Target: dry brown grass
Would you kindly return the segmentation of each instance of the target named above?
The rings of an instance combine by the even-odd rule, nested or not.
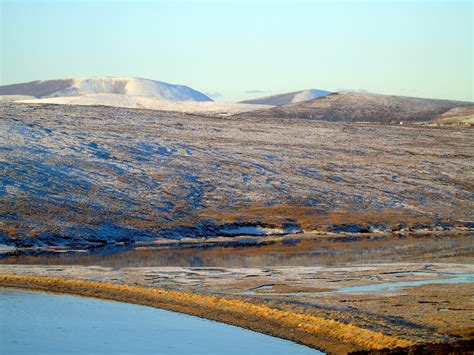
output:
[[[263,223],[276,224],[278,225],[290,220],[298,222],[302,228],[308,231],[326,231],[328,226],[352,223],[363,225],[374,223],[386,224],[388,226],[395,226],[399,224],[404,224],[411,226],[421,223],[432,223],[433,221],[429,216],[414,215],[411,211],[395,209],[388,209],[367,211],[359,213],[354,213],[346,211],[335,211],[330,213],[313,208],[300,206],[295,203],[288,203],[265,207],[263,204],[255,204],[251,206],[245,206],[237,209],[225,210],[214,210],[210,209],[200,212],[201,215],[221,220],[226,222],[247,221],[257,221]]]
[[[0,286],[16,287],[65,293],[70,293],[147,305],[181,312],[240,326],[298,342],[327,351],[358,349],[376,349],[411,346],[412,342],[389,336],[349,324],[345,324],[335,320],[304,314],[290,312],[228,298],[159,289],[90,281],[11,275],[0,275]],[[342,343],[343,347],[337,347]]]
[[[17,225],[9,224],[6,225],[2,227],[4,228],[1,228],[5,234],[6,234],[10,237],[15,237],[18,233],[19,228],[18,227]]]

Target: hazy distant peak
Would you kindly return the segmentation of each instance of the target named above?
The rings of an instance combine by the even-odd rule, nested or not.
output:
[[[316,89],[308,89],[299,91],[287,93],[268,96],[248,100],[240,101],[243,103],[256,104],[260,104],[278,106],[304,101],[311,100],[316,98],[326,96],[332,92]]]

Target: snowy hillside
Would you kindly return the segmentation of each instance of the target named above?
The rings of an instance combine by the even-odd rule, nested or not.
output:
[[[272,105],[277,106],[300,102],[310,100],[330,94],[331,92],[323,90],[313,89],[309,89],[300,91],[288,93],[269,96],[253,99],[249,100],[241,101],[242,103]]]
[[[53,97],[62,97],[79,96],[93,94],[119,94],[135,96],[144,96],[176,101],[213,101],[202,93],[186,86],[180,85],[170,84],[163,82],[140,78],[98,77],[82,77],[69,79],[38,81],[4,86],[0,86],[0,95],[25,95],[34,96],[38,98]]]
[[[26,100],[21,100],[16,102],[29,103],[56,104],[71,105],[87,105],[85,106],[95,105],[132,108],[182,112],[207,114],[216,115],[224,115],[233,114],[255,110],[267,109],[273,106],[261,105],[207,101],[196,102],[198,101],[185,101],[165,100],[160,98],[147,96],[134,96],[122,94],[88,94],[90,95],[59,97],[53,97],[40,99]]]

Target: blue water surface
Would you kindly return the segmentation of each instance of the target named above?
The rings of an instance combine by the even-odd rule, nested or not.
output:
[[[32,292],[0,288],[0,354],[188,354],[293,354],[323,354],[305,346],[244,329],[183,314],[137,305],[74,296]]]

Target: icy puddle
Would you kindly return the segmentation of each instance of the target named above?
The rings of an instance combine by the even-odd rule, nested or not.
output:
[[[363,285],[358,285],[339,288],[333,291],[311,292],[297,292],[289,293],[267,292],[257,292],[261,290],[271,290],[273,285],[264,285],[241,292],[234,293],[238,295],[247,295],[251,296],[255,295],[262,296],[267,296],[271,295],[276,296],[312,296],[335,292],[338,293],[366,293],[388,291],[396,291],[404,287],[421,286],[431,284],[453,284],[474,282],[474,273],[460,274],[436,273],[436,274],[424,272],[401,272],[393,273],[393,275],[398,277],[406,275],[425,276],[433,276],[435,275],[443,278],[433,278],[421,280],[403,281],[393,281]]]
[[[454,284],[461,283],[474,282],[474,273],[466,274],[443,274],[445,273],[439,275],[447,278],[425,279],[426,280],[403,281],[386,282],[375,284],[364,285],[345,287],[338,289],[337,292],[344,293],[361,293],[383,291],[395,291],[403,287],[420,286],[431,284]],[[427,273],[411,273],[415,275],[425,274]]]
[[[301,345],[240,328],[181,314],[143,306],[65,295],[60,295],[4,289],[0,289],[0,352],[6,354],[21,354],[56,353],[60,354],[95,353],[172,354],[323,354],[323,353]]]

